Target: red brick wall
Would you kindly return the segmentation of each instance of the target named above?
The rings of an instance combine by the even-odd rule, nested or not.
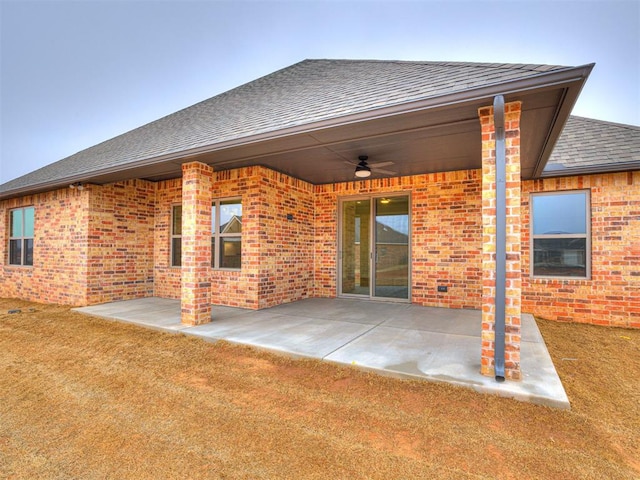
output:
[[[149,296],[152,291],[153,204],[155,197],[155,185],[149,182],[134,180],[106,186],[88,185],[81,190],[67,188],[45,193],[1,202],[0,213],[3,227],[0,248],[3,261],[0,295],[42,302],[72,305],[85,305],[122,299]],[[7,266],[8,232],[8,211],[12,208],[30,205],[35,206],[34,267]]]
[[[70,305],[83,305],[87,304],[86,291],[87,266],[86,262],[88,249],[87,238],[87,223],[89,207],[89,193],[87,189],[82,191],[66,188],[49,192],[0,202],[0,238],[0,256],[2,260],[0,288],[0,296],[40,302]],[[34,263],[33,267],[8,266],[9,209],[34,205],[35,220],[34,243]]]
[[[548,319],[640,328],[640,171],[620,173],[558,178],[523,182],[522,213],[523,294],[522,298],[523,310]],[[572,280],[536,279],[530,278],[529,259],[530,253],[529,204],[531,192],[589,189],[591,198],[591,280]]]
[[[171,267],[170,246],[170,240],[172,216],[172,206],[181,203],[182,179],[178,178],[156,183],[155,223],[153,236],[154,252],[154,274],[153,295],[158,297],[179,299],[181,288],[181,271],[179,267]]]
[[[431,306],[479,309],[481,305],[482,266],[481,261],[482,246],[481,241],[481,179],[479,170],[425,175],[416,185],[412,198],[413,245],[412,252],[413,303]],[[437,292],[437,285],[448,285],[448,293]]]
[[[212,185],[212,199],[217,199],[242,197],[243,213],[243,267],[241,271],[225,270],[211,270],[211,300],[213,304],[236,306],[247,308],[258,308],[257,290],[259,261],[251,261],[252,257],[259,258],[258,242],[253,239],[259,230],[259,215],[257,210],[260,206],[259,195],[256,195],[258,179],[252,168],[221,172],[213,172]],[[155,259],[154,282],[154,294],[161,297],[179,299],[181,288],[181,267],[171,267],[170,244],[172,206],[182,203],[182,179],[178,178],[157,183],[157,192],[154,255]]]
[[[315,297],[335,297],[337,292],[337,256],[338,198],[356,195],[391,193],[405,193],[411,195],[412,240],[411,257],[412,303],[452,308],[480,308],[481,288],[481,233],[480,218],[481,188],[479,171],[474,170],[393,178],[368,180],[329,185],[320,185],[315,188],[315,216],[316,220],[315,239]],[[437,285],[446,285],[450,290],[446,293],[437,293]]]
[[[212,302],[257,309],[310,296],[335,297],[337,288],[337,209],[339,197],[360,194],[403,192],[411,195],[412,231],[412,298],[414,303],[455,308],[481,308],[481,265],[480,174],[479,170],[313,186],[259,166],[224,172],[214,172],[213,198],[243,197],[243,271],[212,271]],[[181,203],[181,179],[155,183],[133,181],[100,187],[88,185],[83,191],[64,189],[0,202],[0,296],[45,302],[78,305],[146,295],[180,298],[180,269],[169,267],[171,204]],[[522,311],[551,319],[640,328],[640,171],[522,182]],[[586,189],[591,190],[592,238],[592,280],[529,279],[529,192]],[[34,268],[8,266],[8,210],[15,207],[35,205]],[[437,293],[439,283],[449,285],[448,293]]]
[[[243,210],[242,221],[242,267],[241,271],[227,270],[211,270],[212,303],[216,304],[256,309],[307,298],[312,289],[313,275],[312,235],[313,229],[313,191],[310,184],[262,167],[251,167],[213,173],[212,199],[241,198]],[[180,298],[180,268],[170,268],[170,240],[171,206],[181,202],[181,179],[158,182],[156,209],[155,254],[155,295],[171,298]],[[287,214],[293,214],[292,220],[287,220]]]
[[[234,306],[255,309],[259,308],[258,292],[260,277],[260,246],[259,242],[262,202],[259,189],[261,167],[252,167],[228,171],[213,173],[213,199],[235,198],[240,197],[242,201],[242,267],[240,271],[224,270],[212,270],[212,304]]]
[[[259,220],[255,238],[258,242],[259,252],[258,279],[259,277],[258,307],[263,308],[307,298],[313,293],[313,243],[314,219],[313,186],[308,183],[268,169],[259,167],[258,191],[255,197]]]
[[[103,186],[90,185],[86,187],[89,192],[87,271],[87,302],[90,304],[151,296],[153,291],[153,244],[155,184],[144,180],[132,180]]]

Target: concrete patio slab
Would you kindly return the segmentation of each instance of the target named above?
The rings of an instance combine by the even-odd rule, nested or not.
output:
[[[463,335],[471,335],[479,337],[481,333],[481,323],[478,311],[470,310],[456,310],[441,308],[429,307],[428,322],[425,322],[425,313],[421,308],[417,309],[409,309],[396,312],[381,324],[386,327],[392,327],[413,330],[421,330],[431,332],[447,333]]]
[[[479,370],[480,348],[478,338],[471,336],[453,335],[423,330],[402,329],[382,326],[374,329],[325,358],[340,363],[360,365],[371,369],[384,370],[402,377],[411,376],[429,377],[433,376],[432,370],[441,366],[464,366],[469,374]]]
[[[91,314],[97,316],[115,319],[161,329],[181,330],[186,327],[181,323],[180,304],[176,300],[153,297],[129,301],[115,302],[85,307],[91,309]],[[83,309],[77,309],[79,312]]]
[[[289,315],[273,314],[267,311],[261,311],[248,314],[238,315],[230,319],[220,319],[206,325],[191,327],[182,332],[198,336],[229,340],[233,342],[252,345],[272,350],[317,358],[322,358],[368,330],[372,327],[355,322],[329,321],[305,317],[293,317]]]
[[[178,300],[146,298],[75,309],[83,313],[132,323],[169,332],[180,332],[212,341],[221,339],[297,356],[313,358],[354,366],[385,375],[449,383],[489,393],[562,409],[570,408],[569,402],[534,318],[526,313],[522,317],[521,365],[524,380],[520,382],[499,382],[480,374],[480,351],[481,313],[477,311],[424,307],[403,303],[389,303],[350,299],[310,299],[258,311],[212,305],[212,323],[191,327],[180,323],[180,304]]]

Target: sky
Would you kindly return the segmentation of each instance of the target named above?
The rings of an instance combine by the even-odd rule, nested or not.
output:
[[[132,129],[307,58],[318,58],[535,63],[574,66],[597,63],[572,114],[640,126],[640,0],[614,1],[455,1],[338,0],[310,1],[78,0],[0,0],[0,184]]]

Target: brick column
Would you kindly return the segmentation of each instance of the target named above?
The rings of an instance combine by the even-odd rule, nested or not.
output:
[[[520,361],[521,321],[521,266],[520,253],[521,249],[520,202],[521,193],[520,170],[520,123],[521,102],[513,102],[505,104],[506,189],[506,294],[505,317],[505,378],[512,380],[521,380]],[[482,302],[482,333],[481,374],[494,377],[495,331],[496,257],[496,169],[495,136],[493,107],[482,107],[479,111],[482,133],[482,201],[483,249],[482,253],[483,273]]]
[[[182,164],[183,177],[182,182],[182,252],[181,283],[181,322],[188,325],[197,325],[210,322],[211,318],[211,237],[212,181],[213,169],[207,165],[197,162]]]

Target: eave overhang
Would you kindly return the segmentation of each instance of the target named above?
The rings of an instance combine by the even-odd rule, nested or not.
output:
[[[136,178],[154,181],[181,176],[181,164],[196,160],[211,165],[216,171],[255,165],[262,165],[314,184],[334,183],[355,180],[348,162],[355,160],[359,154],[368,154],[372,163],[391,161],[396,175],[401,176],[444,171],[480,168],[481,154],[480,127],[477,114],[478,108],[492,105],[494,96],[503,95],[506,103],[518,100],[524,102],[521,124],[522,179],[539,178],[584,84],[594,64],[541,73],[530,77],[488,85],[439,96],[384,107],[295,126],[123,163],[118,166],[83,172],[48,181],[0,191],[0,200],[62,188],[77,182],[102,184]],[[388,176],[374,172],[372,179]]]
[[[593,165],[581,167],[555,168],[545,170],[540,176],[540,178],[545,178],[562,177],[593,174],[604,173],[612,173],[628,171],[636,171],[640,170],[640,162],[621,162],[621,163],[597,165]]]

